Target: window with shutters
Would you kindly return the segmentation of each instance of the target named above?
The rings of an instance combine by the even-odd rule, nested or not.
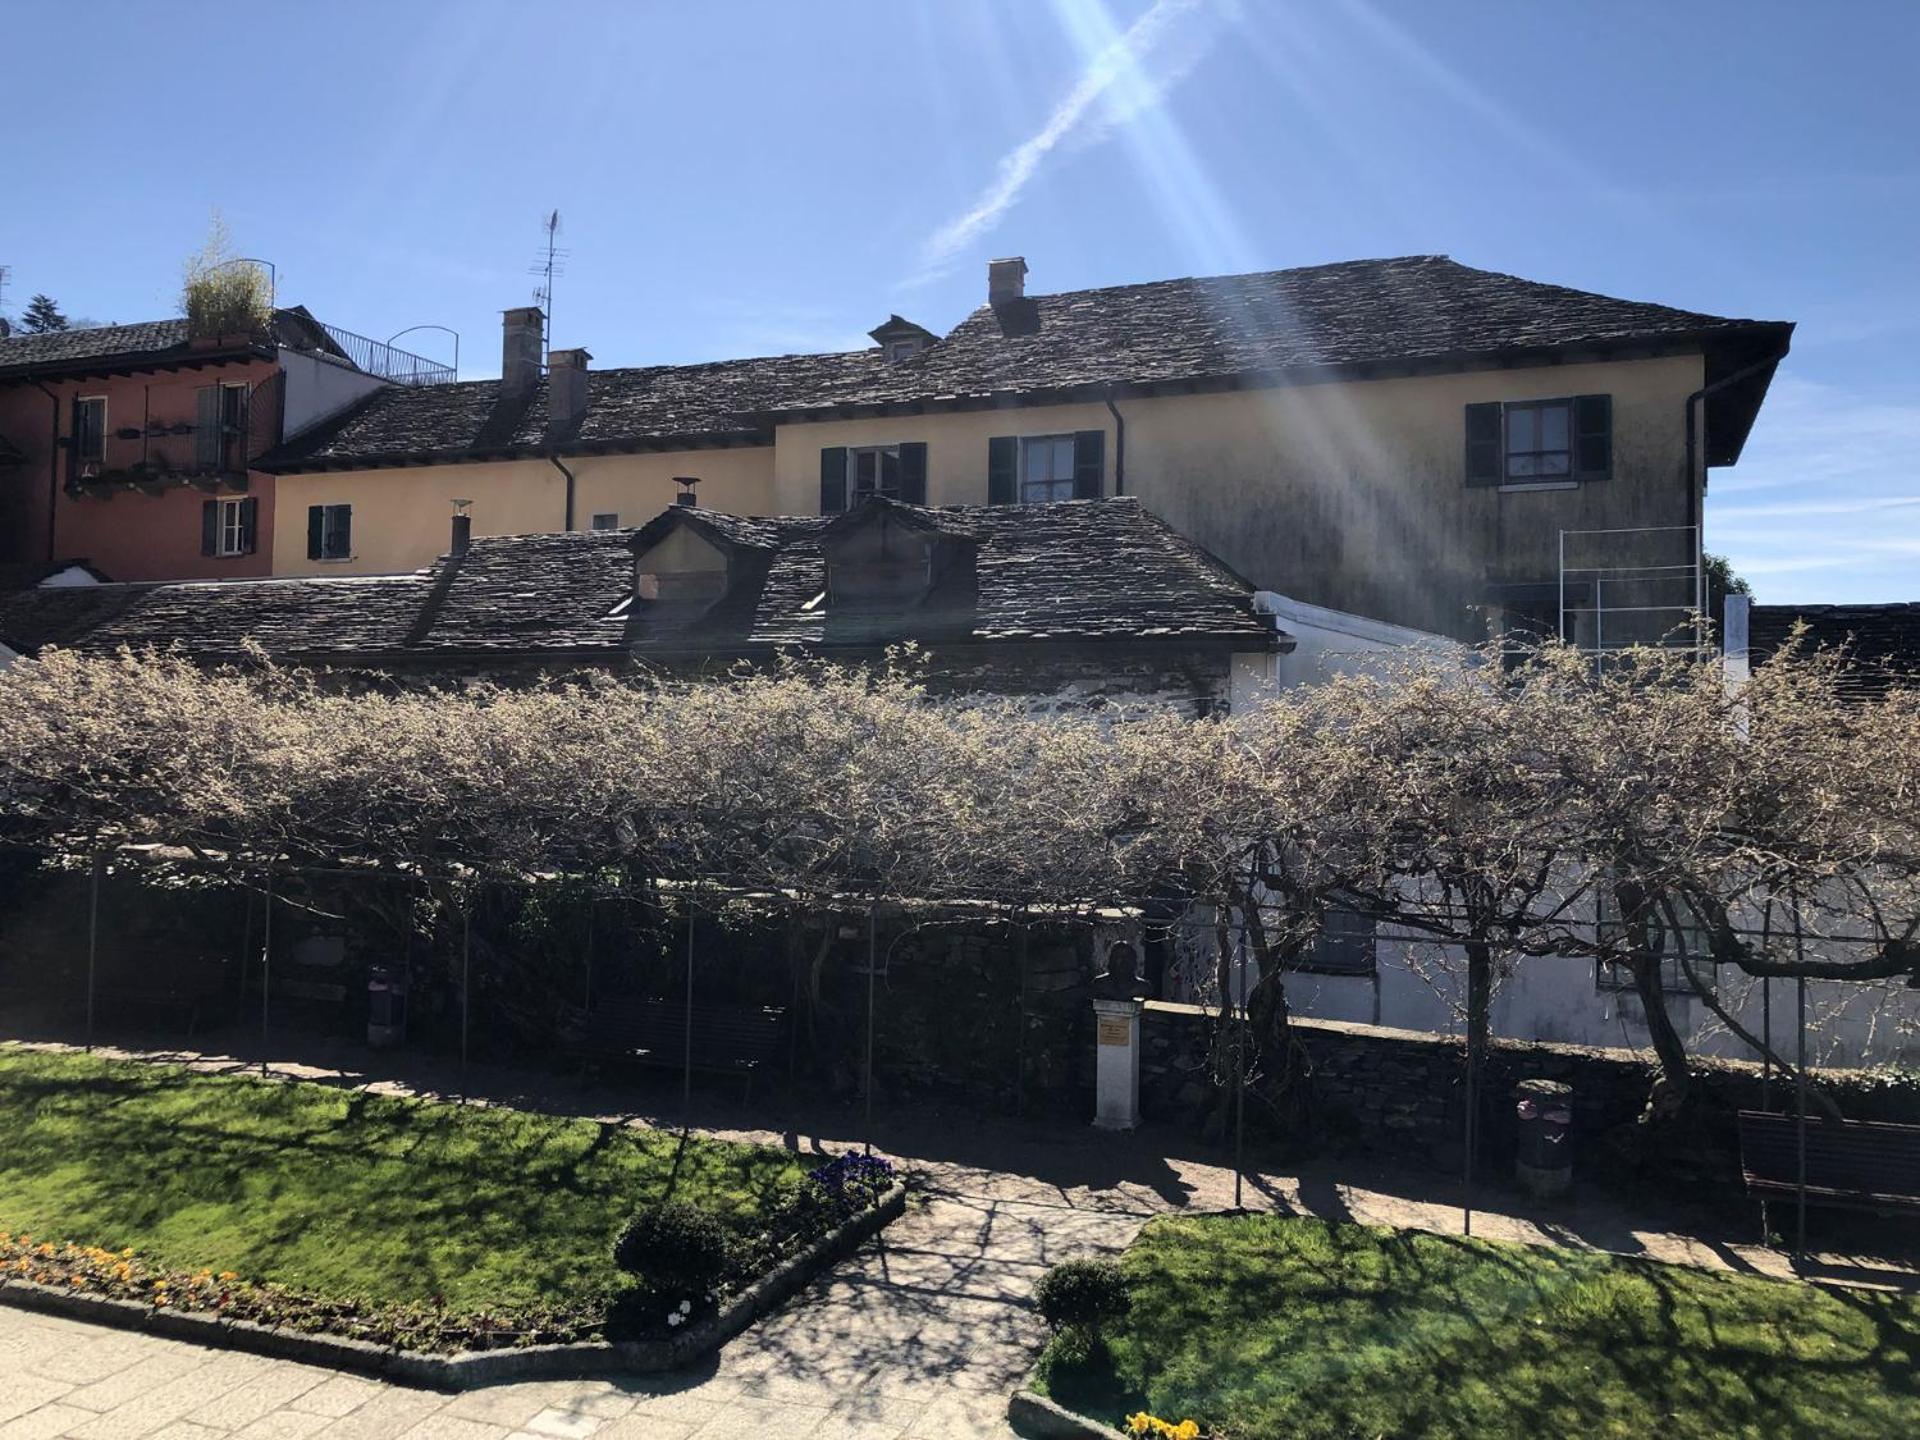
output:
[[[249,553],[252,548],[248,511],[249,507],[243,499],[223,499],[218,502],[218,516],[216,554],[220,556],[236,556]]]
[[[875,495],[893,499],[900,498],[900,447],[896,445],[884,446],[854,447],[849,449],[849,495],[851,504]]]
[[[77,465],[90,466],[96,470],[103,464],[107,416],[107,401],[105,396],[77,397],[73,403],[73,459]]]
[[[1020,456],[1020,499],[1022,503],[1037,503],[1075,498],[1075,437],[1071,434],[1022,437]]]
[[[1581,481],[1609,479],[1611,470],[1611,396],[1601,395],[1511,402],[1472,403],[1466,407],[1466,476],[1468,483],[1517,489],[1571,486]]]
[[[351,527],[352,507],[348,504],[309,506],[308,511],[308,558],[314,560],[345,560],[351,558]]]

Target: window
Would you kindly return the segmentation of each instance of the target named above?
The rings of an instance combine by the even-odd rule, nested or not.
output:
[[[1608,479],[1611,471],[1611,396],[1599,395],[1515,402],[1483,402],[1466,406],[1466,477],[1468,484],[1506,487],[1565,486],[1584,481]]]
[[[590,528],[594,531],[611,531],[619,528],[619,518],[617,512],[602,512],[591,515]]]
[[[1104,492],[1105,468],[1105,432],[1096,430],[1068,434],[992,437],[988,446],[988,500],[990,504],[1034,503],[1099,498]]]
[[[1022,437],[1020,457],[1020,499],[1022,503],[1037,503],[1075,498],[1075,441],[1073,435]]]
[[[219,508],[216,553],[222,556],[233,556],[247,553],[251,548],[246,501],[238,499],[225,499],[217,502]]]
[[[890,362],[899,362],[910,358],[920,350],[919,342],[909,339],[892,341],[887,348],[887,356]]]
[[[1705,927],[1690,923],[1683,917],[1678,937],[1656,918],[1653,943],[1661,955],[1660,970],[1661,989],[1666,993],[1690,995],[1697,993],[1682,963],[1682,955],[1690,962],[1691,969],[1711,991],[1716,986],[1716,967],[1712,961],[1710,940]],[[1596,942],[1603,945],[1619,942],[1625,928],[1611,891],[1603,887],[1596,891]],[[1604,958],[1596,961],[1595,984],[1599,991],[1630,991],[1635,988],[1631,971],[1625,966]]]
[[[876,495],[899,499],[900,483],[900,446],[850,447],[850,498],[853,503]]]
[[[1509,482],[1569,479],[1572,473],[1572,401],[1561,400],[1505,406],[1504,478]]]
[[[1375,968],[1375,921],[1371,915],[1362,911],[1335,908],[1329,910],[1323,921],[1321,932],[1310,949],[1302,953],[1294,967],[1300,970],[1333,974],[1371,975]]]
[[[196,393],[195,457],[198,468],[204,471],[238,472],[247,469],[251,387],[245,382],[224,382],[199,388]]]
[[[346,560],[351,558],[351,504],[315,505],[308,508],[308,558],[312,560]]]
[[[90,466],[97,470],[103,463],[107,416],[107,400],[104,396],[77,397],[73,403],[72,455],[76,464]]]

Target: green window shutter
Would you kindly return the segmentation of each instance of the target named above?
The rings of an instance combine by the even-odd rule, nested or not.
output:
[[[307,519],[307,559],[318,560],[324,558],[322,552],[326,507],[319,505],[308,506]]]
[[[1503,460],[1503,408],[1500,402],[1471,403],[1465,406],[1465,482],[1470,486],[1492,486],[1501,484]]]
[[[1579,480],[1603,480],[1611,477],[1611,395],[1584,395],[1573,399],[1573,415],[1574,475]]]
[[[244,554],[252,554],[256,552],[257,544],[257,527],[258,501],[257,497],[247,497],[241,501],[241,519],[242,533],[240,550]]]
[[[328,506],[327,528],[328,558],[346,559],[352,556],[351,531],[351,520],[352,508],[350,504]]]
[[[195,432],[196,467],[203,469],[218,468],[223,452],[220,407],[220,386],[200,386],[196,391],[197,412]]]
[[[219,515],[219,502],[215,500],[207,500],[202,503],[201,552],[202,556],[214,556],[217,550]]]
[[[846,447],[823,447],[820,453],[820,513],[824,515],[844,512],[847,507],[847,487],[848,453]]]
[[[1104,492],[1104,432],[1097,430],[1076,432],[1074,436],[1074,498],[1079,499],[1100,498]]]
[[[922,442],[907,442],[899,445],[899,499],[906,503],[923,506],[927,504],[927,445]]]
[[[1016,436],[990,437],[988,464],[988,504],[1016,504],[1018,497],[1018,441]]]

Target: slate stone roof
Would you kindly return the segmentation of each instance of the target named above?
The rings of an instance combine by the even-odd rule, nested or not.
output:
[[[973,563],[914,611],[841,616],[817,601],[827,587],[821,536],[834,518],[778,517],[753,523],[773,544],[743,551],[737,584],[705,614],[631,599],[637,549],[689,514],[676,506],[640,530],[477,538],[465,555],[406,576],[179,583],[24,592],[0,599],[0,639],[22,652],[55,643],[86,650],[175,645],[210,659],[239,655],[250,640],[276,655],[382,667],[476,655],[565,659],[766,653],[781,648],[829,649],[922,638],[932,645],[1064,641],[1226,644],[1249,651],[1272,646],[1277,632],[1252,609],[1252,586],[1128,498],[932,512],[942,521],[965,520]],[[87,624],[70,611],[55,619],[60,607],[95,607]],[[914,510],[877,500],[874,509]]]
[[[593,452],[596,448],[770,442],[771,433],[761,415],[775,399],[798,391],[812,393],[855,387],[858,376],[885,363],[877,350],[589,371],[583,416],[557,435],[548,436],[547,382],[518,397],[503,397],[499,380],[378,390],[338,416],[295,437],[262,460],[260,468],[283,471],[386,464],[435,459],[471,459],[537,452],[553,442],[569,453]]]
[[[1224,383],[1290,373],[1484,362],[1492,357],[1633,346],[1698,345],[1708,350],[1710,374],[1784,351],[1791,325],[1721,317],[1599,295],[1464,266],[1443,256],[1418,256],[1066,292],[974,311],[943,339],[904,361],[888,362],[878,350],[591,372],[585,421],[558,439],[563,449],[616,448],[698,438],[710,443],[767,443],[775,420],[886,406],[917,408],[1183,384]],[[268,457],[263,468],[285,470],[396,463],[401,458],[452,459],[531,450],[545,443],[545,383],[516,405],[499,400],[499,382],[384,392]],[[1715,399],[1734,421],[1733,455],[1758,404],[1767,375],[1734,396]]]
[[[0,340],[0,371],[17,368],[64,365],[69,362],[159,353],[187,345],[187,323],[183,318],[158,321],[31,334],[16,334]]]
[[[1920,601],[1877,604],[1833,605],[1752,605],[1749,615],[1749,651],[1757,660],[1776,652],[1786,641],[1796,624],[1804,621],[1813,647],[1843,651],[1848,658],[1855,688],[1873,694],[1898,681],[1920,685]]]

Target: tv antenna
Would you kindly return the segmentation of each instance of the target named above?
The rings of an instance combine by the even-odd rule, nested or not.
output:
[[[557,237],[561,224],[560,212],[556,208],[543,217],[542,224],[545,240],[543,253],[536,258],[536,262],[528,271],[541,278],[541,284],[534,289],[533,298],[545,317],[542,350],[543,360],[552,336],[552,302],[555,277],[564,273],[564,265],[571,251],[557,247]]]

